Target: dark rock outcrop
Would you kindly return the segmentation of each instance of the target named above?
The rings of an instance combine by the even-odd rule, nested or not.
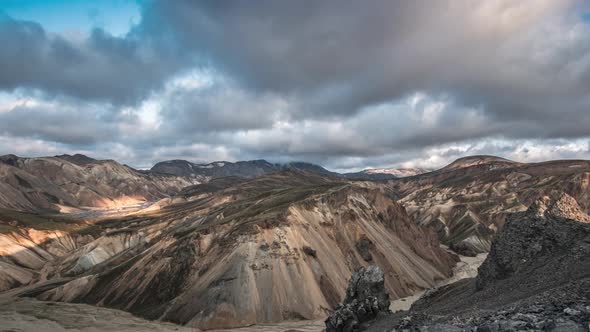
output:
[[[369,239],[365,236],[363,236],[356,244],[356,248],[358,249],[359,253],[363,259],[367,262],[371,262],[373,259],[372,255],[370,251],[373,246],[374,248],[374,245],[370,239]]]
[[[312,248],[308,246],[304,246],[302,249],[305,254],[312,257],[317,258],[317,251]]]
[[[562,194],[539,198],[526,212],[513,214],[494,240],[489,255],[480,268],[477,278],[464,280],[429,291],[412,306],[410,312],[395,314],[373,322],[367,331],[583,331],[588,331],[590,319],[590,224],[570,218],[585,215],[573,198]]]
[[[462,242],[453,243],[448,247],[454,252],[464,256],[471,257],[476,257],[479,252],[471,246],[466,242],[464,241],[460,241]]]
[[[384,313],[389,312],[390,301],[384,285],[384,275],[382,270],[376,266],[370,266],[366,268],[361,268],[353,274],[349,283],[343,304],[339,305],[326,321],[326,332],[341,332],[358,331],[363,324],[377,317],[379,313]]]
[[[513,215],[505,226],[505,230],[499,233],[492,246],[489,256],[479,269],[477,280],[477,288],[481,289],[491,283],[517,275],[521,275],[526,271],[535,272],[536,276],[543,276],[537,272],[542,269],[546,274],[547,279],[561,278],[565,281],[570,278],[589,272],[584,270],[581,258],[590,254],[590,228],[588,224],[572,220],[567,217],[584,216],[575,200],[564,194],[553,200],[544,197],[533,203],[529,209],[524,213]],[[565,271],[569,271],[570,275],[564,275]]]

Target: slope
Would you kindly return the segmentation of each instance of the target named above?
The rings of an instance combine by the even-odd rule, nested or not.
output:
[[[168,206],[159,211],[121,219],[100,221],[96,226],[108,230],[90,242],[43,266],[45,273],[35,281],[58,280],[50,286],[40,286],[24,294],[45,300],[87,303],[121,309],[152,319],[158,319],[204,329],[233,327],[295,319],[311,319],[324,317],[344,296],[347,280],[357,267],[378,263],[386,272],[386,286],[395,298],[407,296],[419,290],[431,287],[439,280],[449,276],[457,258],[440,248],[435,234],[419,227],[410,221],[403,207],[381,193],[349,182],[306,172],[287,171],[233,184],[209,186],[204,190],[192,190],[197,196],[181,204]]]
[[[517,163],[498,158],[475,156],[461,159],[444,168],[437,171],[408,178],[391,180],[385,187],[406,207],[409,214],[418,224],[433,228],[439,235],[441,241],[461,253],[471,255],[476,253],[489,251],[492,238],[505,222],[508,215],[515,212],[523,211],[539,197],[564,191],[580,204],[583,211],[588,212],[590,208],[590,162],[578,160],[545,162],[529,164]]]
[[[111,160],[94,160],[83,155],[35,158],[22,158],[11,155],[0,156],[0,207],[8,208],[22,211],[39,211],[44,210],[65,211],[80,207],[113,207],[154,200],[177,193],[183,188],[197,182],[193,179],[165,175],[140,172]]]

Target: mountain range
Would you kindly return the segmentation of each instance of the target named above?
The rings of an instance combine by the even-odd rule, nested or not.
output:
[[[228,176],[236,176],[249,178],[278,172],[286,170],[296,170],[305,171],[345,178],[360,180],[388,180],[401,177],[405,177],[417,175],[429,172],[429,170],[418,168],[395,168],[367,169],[359,172],[341,173],[333,172],[326,169],[321,166],[304,162],[275,163],[271,163],[265,160],[258,160],[231,162],[221,161],[204,164],[197,164],[184,160],[171,160],[158,163],[151,168],[152,172],[197,178],[201,181],[207,181],[213,178]]]
[[[531,237],[522,229],[513,227],[521,220],[530,220],[531,229],[545,220],[569,219],[581,223],[590,221],[590,161],[576,160],[522,163],[491,156],[473,156],[460,159],[438,170],[403,170],[402,174],[421,173],[405,177],[366,178],[331,172],[317,165],[305,163],[272,164],[263,160],[227,163],[196,164],[180,160],[161,162],[148,171],[139,171],[111,160],[96,160],[79,154],[27,159],[10,155],[0,157],[0,292],[0,313],[3,299],[28,297],[41,301],[86,304],[122,310],[150,320],[158,320],[201,329],[230,328],[295,320],[324,319],[345,296],[349,277],[359,268],[377,264],[384,272],[384,288],[395,301],[434,287],[446,281],[465,257],[491,253],[473,285],[491,289],[489,295],[507,291],[512,286],[490,286],[518,267],[504,259],[513,246]],[[439,313],[436,303],[453,299],[431,296],[432,304],[421,299],[419,312]],[[541,266],[542,257],[530,256],[524,244],[510,261],[533,259]],[[461,293],[458,312],[480,297]],[[541,233],[541,248],[553,248],[542,238],[551,234]],[[561,259],[565,269],[574,261]],[[452,288],[452,292],[468,292],[464,288]],[[575,246],[582,248],[585,241],[578,239]],[[506,228],[517,235],[502,235]],[[530,281],[519,273],[521,284]],[[570,232],[564,228],[559,234]]]
[[[39,211],[43,210],[62,211],[70,211],[85,207],[113,207],[155,200],[178,193],[182,188],[198,182],[193,179],[185,177],[178,177],[150,172],[141,172],[112,160],[97,160],[81,155],[64,155],[52,157],[32,158],[23,158],[12,155],[0,156],[0,207],[26,211]]]
[[[293,162],[281,164],[260,160],[229,162],[216,162],[205,164],[197,164],[182,160],[173,160],[156,163],[149,171],[137,170],[112,160],[98,160],[79,154],[74,155],[62,155],[51,157],[25,158],[9,155],[0,156],[0,207],[29,211],[51,210],[56,211],[73,211],[81,207],[111,207],[122,206],[134,203],[144,203],[172,196],[189,185],[207,182],[213,179],[231,176],[251,178],[288,170],[300,170],[329,176],[368,180],[385,180],[395,178],[391,175],[379,172],[365,172],[341,174],[329,171],[321,166],[302,162]]]

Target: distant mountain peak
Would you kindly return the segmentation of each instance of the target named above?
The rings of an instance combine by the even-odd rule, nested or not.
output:
[[[446,170],[459,169],[474,166],[486,164],[491,164],[498,163],[507,165],[508,164],[519,164],[516,162],[505,158],[489,155],[476,155],[464,157],[457,159],[448,165],[441,169]]]
[[[263,159],[258,160],[240,161],[235,162],[221,161],[216,161],[208,163],[194,163],[184,160],[177,160],[165,161],[157,163],[151,170],[160,173],[191,177],[206,181],[221,177],[234,176],[246,178],[251,178],[274,173],[285,170],[294,170],[314,172],[326,175],[337,175],[337,173],[333,173],[318,165],[305,162],[271,163]]]
[[[19,158],[19,157],[13,154],[6,154],[8,155],[4,155],[0,156],[0,163],[6,164],[8,165],[15,166]]]
[[[361,180],[389,180],[397,178],[401,178],[413,176],[423,174],[431,171],[432,170],[421,168],[374,168],[372,169],[366,169],[362,171],[358,172],[349,173],[343,174],[344,177],[352,179]]]
[[[64,160],[80,166],[84,166],[97,162],[97,160],[82,154],[77,154],[71,155],[67,154],[63,154],[61,155],[56,155],[55,158],[58,158]]]
[[[362,171],[368,174],[390,174],[396,177],[406,177],[413,176],[425,173],[432,171],[424,168],[377,168],[375,169],[369,169]]]

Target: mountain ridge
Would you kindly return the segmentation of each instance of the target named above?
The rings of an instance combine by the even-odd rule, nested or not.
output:
[[[51,210],[56,211],[75,209],[82,207],[110,207],[157,200],[178,193],[182,188],[194,184],[194,180],[166,175],[141,172],[112,160],[97,160],[81,155],[64,155],[53,157],[23,158],[12,155],[0,156],[0,207],[10,208],[25,211]]]

